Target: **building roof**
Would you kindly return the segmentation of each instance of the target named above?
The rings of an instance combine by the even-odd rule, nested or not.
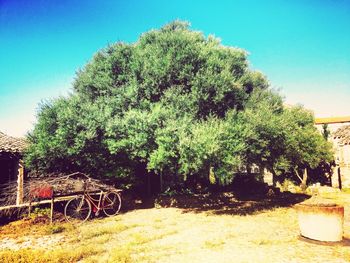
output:
[[[339,138],[340,140],[339,142],[342,144],[350,144],[350,125],[347,125],[342,127],[338,129],[337,129],[333,135],[334,138]]]
[[[350,116],[345,116],[341,117],[336,117],[320,118],[315,118],[315,124],[327,124],[344,123],[349,122],[350,124]]]
[[[1,132],[0,133],[0,153],[2,152],[19,153],[23,152],[23,151],[26,147],[27,143],[25,139],[23,138],[18,138],[9,136]]]

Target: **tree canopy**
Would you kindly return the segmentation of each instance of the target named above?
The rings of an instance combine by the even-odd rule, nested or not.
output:
[[[330,147],[314,127],[312,114],[301,107],[284,107],[282,96],[270,89],[266,77],[261,73],[250,69],[245,50],[222,45],[218,39],[212,36],[205,37],[203,33],[191,30],[187,22],[175,21],[157,30],[152,30],[141,35],[137,42],[131,44],[119,42],[98,51],[87,65],[77,72],[72,94],[41,104],[34,129],[28,136],[31,144],[26,154],[25,159],[30,168],[35,170],[68,172],[77,170],[97,176],[111,176],[133,180],[142,179],[146,174],[161,175],[168,184],[182,182],[190,178],[209,179],[209,172],[219,184],[228,184],[240,167],[254,164],[281,173],[297,168],[314,167],[320,162],[331,158]]]

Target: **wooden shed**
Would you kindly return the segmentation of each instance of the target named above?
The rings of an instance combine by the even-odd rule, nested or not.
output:
[[[3,190],[5,187],[12,186],[17,188],[16,204],[21,204],[23,201],[23,184],[25,172],[23,163],[22,159],[24,150],[27,144],[25,139],[12,137],[0,132],[0,201],[7,194]]]

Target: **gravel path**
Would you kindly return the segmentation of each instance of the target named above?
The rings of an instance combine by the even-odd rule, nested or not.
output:
[[[8,249],[17,250],[25,248],[33,248],[48,249],[52,249],[64,242],[65,238],[63,235],[57,234],[55,235],[50,235],[39,237],[27,236],[19,238],[14,238],[6,237],[1,240],[0,241],[0,250],[3,249]]]

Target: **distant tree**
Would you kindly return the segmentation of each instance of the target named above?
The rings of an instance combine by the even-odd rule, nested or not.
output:
[[[244,158],[247,165],[256,164],[271,171],[273,175],[274,183],[276,183],[277,178],[292,172],[298,178],[303,186],[306,186],[307,174],[302,172],[309,168],[314,169],[321,163],[325,161],[332,161],[332,156],[331,145],[322,136],[314,126],[314,119],[311,113],[299,106],[284,108],[282,99],[277,93],[264,91],[256,91],[250,98],[246,105],[246,109],[240,113],[243,122],[247,124],[252,133],[246,140],[248,146],[244,153]]]
[[[39,111],[37,124],[28,137],[31,144],[26,154],[26,162],[30,168],[45,171],[74,171],[79,170],[97,176],[112,176],[133,181],[145,181],[155,176],[159,177],[161,190],[166,185],[182,183],[190,178],[195,178],[225,184],[232,180],[233,173],[240,165],[256,163],[267,167],[272,170],[281,170],[283,159],[299,168],[311,162],[317,161],[310,151],[319,145],[312,144],[307,148],[309,155],[299,156],[293,152],[302,149],[297,147],[287,149],[288,144],[294,146],[293,135],[285,134],[289,132],[294,134],[305,126],[302,122],[305,115],[295,113],[295,120],[291,117],[294,112],[284,108],[281,96],[268,90],[268,80],[260,73],[248,68],[247,53],[243,50],[222,45],[219,40],[211,36],[206,37],[200,32],[190,30],[187,22],[175,21],[157,30],[152,30],[141,35],[138,41],[132,44],[117,43],[99,51],[87,65],[77,73],[72,94],[65,98],[61,98],[42,104]],[[309,136],[316,135],[310,131]]]
[[[322,134],[325,139],[326,140],[328,140],[329,139],[330,131],[328,127],[328,123],[327,125],[326,123],[322,125]]]
[[[300,107],[296,107],[286,111],[286,117],[290,124],[290,131],[288,134],[287,141],[286,156],[289,161],[290,166],[297,176],[301,181],[301,186],[306,188],[307,180],[307,172],[308,170],[317,168],[322,162],[331,162],[333,159],[332,147],[331,143],[327,142],[314,126],[314,119],[311,113]],[[301,171],[303,171],[303,176],[301,176]]]

